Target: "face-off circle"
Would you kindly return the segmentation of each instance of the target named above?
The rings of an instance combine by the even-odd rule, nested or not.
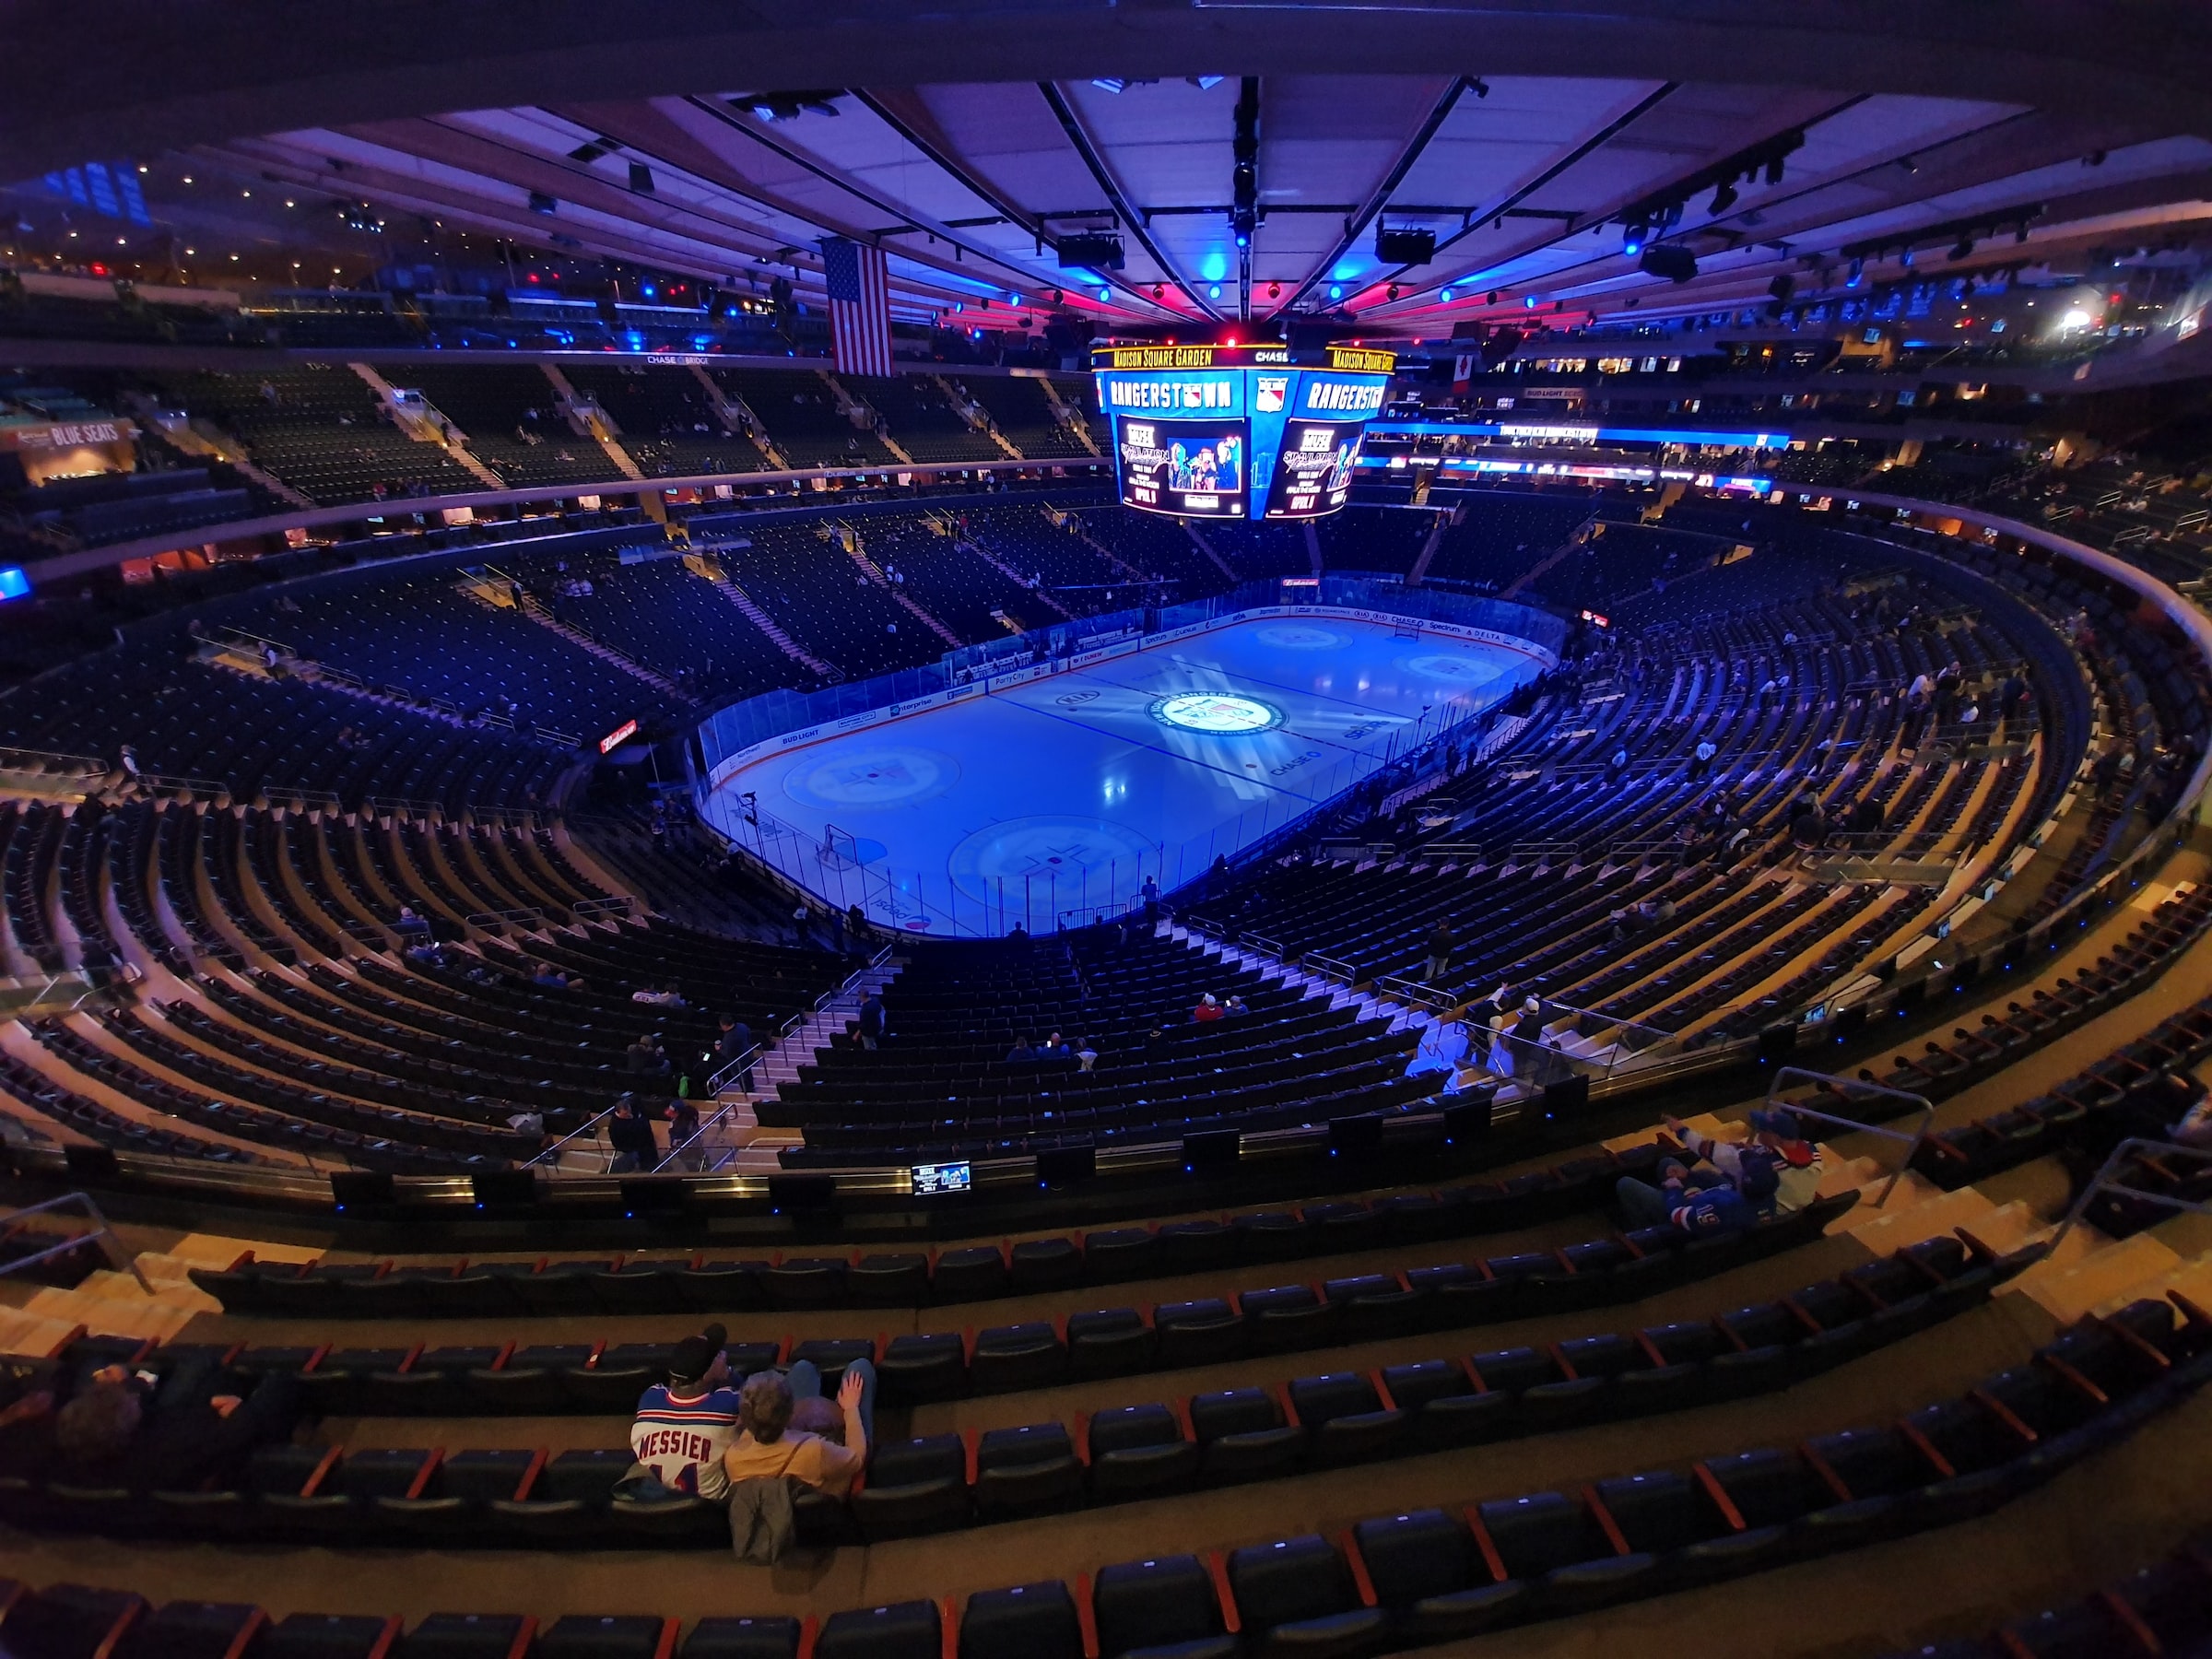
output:
[[[1498,662],[1482,656],[1453,653],[1432,653],[1402,659],[1402,666],[1420,677],[1451,685],[1472,687],[1484,685],[1500,677],[1505,669]]]
[[[1306,651],[1329,649],[1345,643],[1345,637],[1336,631],[1309,624],[1296,623],[1280,623],[1256,629],[1254,637],[1263,643],[1281,649]]]
[[[889,744],[866,738],[829,746],[794,767],[785,779],[785,791],[797,802],[821,809],[851,811],[913,806],[943,794],[960,780],[960,767],[951,755],[916,746]]]
[[[1246,735],[1270,730],[1283,724],[1286,717],[1281,708],[1253,699],[1215,692],[1183,693],[1156,700],[1148,711],[1154,720],[1171,728],[1211,735]]]

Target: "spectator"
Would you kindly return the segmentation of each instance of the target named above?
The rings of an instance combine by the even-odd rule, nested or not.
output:
[[[1740,1142],[1700,1135],[1674,1117],[1665,1119],[1667,1128],[1695,1160],[1701,1160],[1729,1182],[1760,1214],[1787,1215],[1803,1208],[1816,1198],[1826,1169],[1818,1147],[1804,1136],[1796,1116],[1785,1109],[1754,1111],[1748,1117],[1749,1137]]]
[[[786,1432],[811,1434],[840,1447],[845,1444],[844,1418],[842,1409],[834,1402],[816,1395],[794,1400],[793,1414]]]
[[[1088,1073],[1093,1071],[1099,1055],[1095,1046],[1088,1037],[1078,1038],[1076,1047],[1076,1055],[1081,1071]]]
[[[886,1034],[887,1021],[885,1006],[878,994],[872,989],[865,994],[858,1012],[857,1037],[861,1048],[867,1051],[877,1051]]]
[[[742,1059],[747,1063],[738,1077],[737,1088],[747,1092],[751,1091],[753,1072],[749,1056],[755,1041],[753,1033],[748,1025],[735,1016],[724,1015],[719,1021],[720,1030],[713,1054],[714,1068],[719,1071]]]
[[[872,1438],[876,1375],[870,1360],[858,1358],[848,1363],[836,1397],[844,1429],[842,1445],[791,1427],[797,1400],[821,1398],[820,1371],[811,1360],[797,1360],[784,1372],[766,1370],[748,1378],[739,1392],[739,1434],[723,1459],[731,1484],[758,1479],[794,1479],[836,1497],[845,1496],[854,1477],[865,1468]]]
[[[1072,1058],[1072,1051],[1059,1031],[1052,1031],[1045,1042],[1036,1050],[1035,1057],[1040,1061],[1058,1061]]]
[[[1229,1018],[1235,1018],[1248,1014],[1251,1010],[1241,995],[1232,994],[1223,1005],[1224,1016]]]
[[[1700,738],[1694,749],[1688,774],[1689,781],[1700,781],[1708,775],[1717,753],[1717,747],[1708,738]]]
[[[628,1173],[652,1170],[659,1161],[659,1148],[645,1107],[634,1095],[624,1095],[608,1123],[607,1138],[615,1156],[611,1173]]]
[[[53,1477],[83,1486],[126,1488],[135,1491],[193,1490],[211,1479],[231,1477],[257,1445],[288,1438],[301,1413],[300,1384],[291,1373],[271,1373],[253,1384],[204,1351],[182,1359],[165,1379],[116,1365],[100,1368],[52,1418]]]
[[[1524,1068],[1524,1065],[1534,1061],[1544,1041],[1546,1020],[1540,998],[1531,995],[1524,1000],[1511,1030],[1509,1042],[1516,1073]]]
[[[1192,1017],[1194,1023],[1204,1023],[1220,1020],[1224,1016],[1223,1009],[1212,993],[1202,994],[1199,1003],[1194,1006]]]
[[[679,1008],[688,1006],[672,982],[657,989],[645,989],[633,993],[631,999],[634,1003]]]
[[[696,1144],[700,1133],[700,1118],[697,1108],[687,1096],[679,1093],[670,1108],[669,1150],[682,1169],[697,1171],[702,1160]]]
[[[394,926],[394,931],[406,935],[428,936],[430,932],[429,924],[410,906],[403,904]]]
[[[1434,982],[1442,979],[1448,971],[1451,958],[1455,943],[1455,935],[1448,920],[1440,919],[1428,938],[1425,982]]]
[[[1714,1171],[1703,1184],[1693,1182],[1688,1171],[1677,1159],[1669,1159],[1661,1163],[1659,1186],[1627,1176],[1617,1182],[1616,1194],[1629,1229],[1671,1225],[1692,1238],[1714,1237],[1748,1230],[1757,1220],[1752,1207],[1734,1187]]]
[[[1005,1056],[1006,1064],[1034,1064],[1040,1056],[1028,1033],[1019,1033]]]
[[[659,1048],[657,1037],[641,1033],[625,1050],[627,1068],[630,1075],[641,1077],[657,1075],[666,1070],[665,1058]]]
[[[644,1477],[659,1488],[624,1491],[629,1497],[696,1497],[716,1501],[727,1495],[728,1478],[722,1460],[738,1437],[739,1391],[730,1386],[725,1327],[711,1324],[700,1333],[679,1340],[670,1354],[668,1382],[649,1387],[640,1398],[630,1434],[634,1464],[625,1484]]]
[[[1145,912],[1145,918],[1147,924],[1156,924],[1158,919],[1160,895],[1157,881],[1151,876],[1146,876],[1140,888],[1139,897]]]

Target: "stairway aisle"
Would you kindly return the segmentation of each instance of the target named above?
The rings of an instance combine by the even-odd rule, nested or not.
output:
[[[781,1083],[798,1081],[801,1065],[812,1064],[817,1049],[830,1047],[832,1038],[845,1032],[868,992],[879,992],[895,980],[905,964],[896,958],[858,971],[837,992],[774,1043],[766,1046],[754,1065],[752,1090],[725,1089],[718,1095],[720,1124],[702,1137],[702,1149],[708,1168],[724,1174],[761,1174],[780,1172],[779,1151],[803,1143],[803,1133],[794,1128],[760,1128],[752,1103],[776,1093]]]

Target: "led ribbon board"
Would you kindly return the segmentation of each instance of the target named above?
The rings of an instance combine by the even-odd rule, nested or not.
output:
[[[1346,506],[1366,427],[1381,411],[1395,359],[1393,352],[1335,346],[1298,353],[1282,345],[1149,345],[1100,347],[1093,352],[1093,370],[1114,443],[1119,499],[1126,506],[1176,516],[1218,519],[1307,519],[1332,513]]]

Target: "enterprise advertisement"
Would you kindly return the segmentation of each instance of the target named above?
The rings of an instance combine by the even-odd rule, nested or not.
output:
[[[1245,515],[1249,460],[1245,420],[1167,420],[1117,415],[1115,428],[1120,499],[1124,505],[1149,511],[1201,518],[1241,518]]]

